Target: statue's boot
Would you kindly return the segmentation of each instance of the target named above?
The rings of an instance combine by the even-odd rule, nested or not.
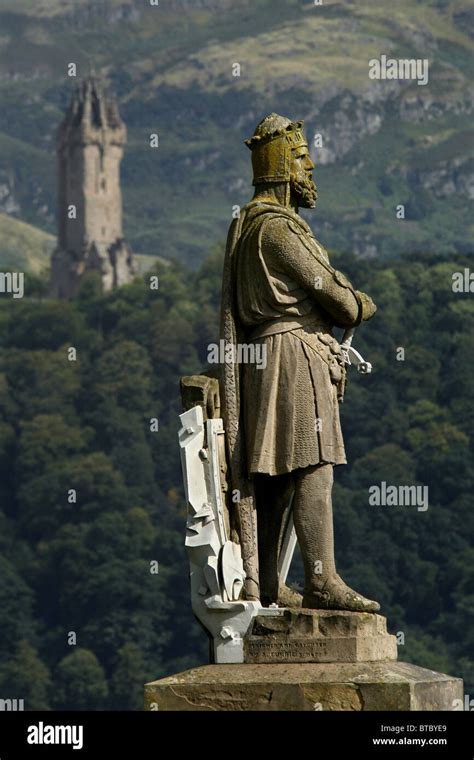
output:
[[[243,596],[242,598],[248,601],[260,601],[259,584],[253,579],[247,577],[244,582],[243,587]]]
[[[277,603],[279,607],[300,608],[302,607],[303,598],[302,595],[286,585],[280,582],[279,586]]]
[[[346,585],[335,569],[332,500],[333,468],[331,464],[323,464],[300,470],[297,476],[293,510],[296,531],[302,554],[305,572],[305,585],[302,606],[306,608],[344,610],[375,613],[379,611],[380,605],[375,601],[366,598]]]
[[[378,602],[366,598],[359,594],[347,585],[337,573],[335,575],[325,580],[316,586],[313,582],[309,588],[305,589],[302,604],[304,608],[316,609],[345,610],[375,613],[380,610],[380,606]]]

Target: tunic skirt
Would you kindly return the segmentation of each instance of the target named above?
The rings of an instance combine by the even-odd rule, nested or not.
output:
[[[266,352],[266,367],[259,369],[256,363],[243,365],[243,391],[245,399],[244,430],[249,474],[258,473],[281,474],[320,463],[345,464],[346,458],[339,416],[337,383],[342,377],[340,346],[329,332],[314,332],[309,326],[258,338],[251,342],[264,344]]]

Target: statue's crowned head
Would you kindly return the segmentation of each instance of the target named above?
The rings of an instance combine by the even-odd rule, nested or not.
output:
[[[304,121],[293,121],[276,113],[272,113],[264,118],[257,126],[253,136],[244,142],[252,152],[253,180],[253,185],[258,188],[270,185],[286,185],[287,203],[291,194],[298,206],[312,208],[316,205],[317,189],[311,174],[314,165],[310,157],[308,144],[303,131]]]

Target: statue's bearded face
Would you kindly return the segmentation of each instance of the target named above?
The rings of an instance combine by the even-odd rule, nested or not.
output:
[[[292,157],[292,161],[290,175],[290,190],[296,201],[298,206],[305,208],[315,208],[317,199],[317,187],[312,178],[312,170],[316,167],[311,159],[307,148],[303,147],[296,150]]]

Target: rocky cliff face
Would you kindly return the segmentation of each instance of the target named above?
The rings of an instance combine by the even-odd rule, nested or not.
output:
[[[4,213],[15,215],[21,213],[21,208],[15,194],[15,182],[14,177],[11,172],[10,172],[4,170],[0,172],[0,211]]]

